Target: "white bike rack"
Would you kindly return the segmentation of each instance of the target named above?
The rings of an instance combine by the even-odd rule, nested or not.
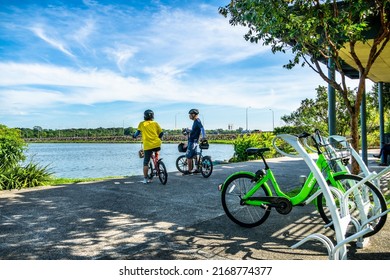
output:
[[[287,134],[280,134],[282,135],[277,135],[273,142],[275,149],[282,154],[291,157],[300,157],[305,161],[316,179],[324,196],[332,218],[332,224],[334,228],[336,237],[336,242],[335,246],[329,238],[321,234],[317,233],[309,235],[299,242],[292,246],[292,248],[297,248],[308,241],[313,240],[319,241],[327,248],[329,259],[339,260],[343,260],[347,259],[347,251],[346,244],[354,240],[362,240],[363,236],[373,229],[368,225],[372,221],[383,215],[386,215],[390,210],[379,214],[369,220],[367,220],[362,224],[358,221],[350,216],[348,205],[348,195],[373,177],[367,176],[357,184],[349,189],[348,192],[344,193],[335,188],[328,185],[323,175],[310,155],[306,151],[301,144],[298,137]],[[275,144],[275,141],[279,138],[291,145],[298,153],[298,155],[291,155],[280,150]],[[355,227],[357,232],[347,238],[345,237],[347,228],[351,222]],[[332,193],[336,195],[340,203],[340,208],[337,208]],[[372,176],[376,176],[374,173]]]
[[[364,177],[368,176],[372,174],[376,174],[376,172],[371,172],[368,168],[364,161],[362,159],[357,151],[351,146],[350,145],[346,137],[338,135],[332,135],[328,137],[329,141],[329,142],[334,141],[335,141],[341,145],[345,148],[350,150],[351,154],[358,164],[362,172],[360,175]],[[383,171],[381,176],[372,177],[371,182],[375,184],[379,189],[380,186],[380,178],[384,175],[390,171],[390,167],[386,167]]]
[[[352,155],[358,164],[362,172],[359,176],[365,177],[369,177],[371,182],[380,190],[380,179],[385,175],[390,172],[390,166],[387,167],[377,174],[375,171],[371,172],[368,168],[367,166],[358,153],[350,146],[346,137],[337,135],[333,135],[328,137],[331,142],[333,140],[340,144],[344,147],[350,149]],[[390,203],[390,201],[386,201],[386,205]]]

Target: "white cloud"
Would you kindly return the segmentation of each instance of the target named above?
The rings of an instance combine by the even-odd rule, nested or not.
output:
[[[242,38],[247,29],[239,26],[230,26],[228,20],[217,14],[217,8],[202,4],[200,9],[183,9],[171,7],[138,11],[131,7],[104,6],[95,1],[84,1],[88,8],[67,10],[65,6],[40,13],[26,12],[13,15],[7,15],[8,24],[0,27],[13,26],[12,33],[19,29],[14,26],[30,26],[31,37],[19,38],[20,60],[0,55],[0,112],[1,116],[23,115],[55,109],[59,111],[72,105],[90,105],[125,101],[139,104],[139,109],[152,104],[166,105],[190,103],[202,104],[209,106],[227,106],[238,108],[271,108],[285,112],[295,110],[302,99],[315,97],[315,87],[324,82],[308,68],[283,69],[281,59],[287,59],[272,54],[268,47],[249,43]],[[51,52],[44,49],[41,53],[42,41],[58,52]],[[57,53],[63,53],[72,59],[65,59]]]
[[[62,42],[58,39],[52,38],[47,35],[44,29],[40,26],[34,26],[29,29],[35,34],[35,35],[44,41],[48,43],[48,44],[62,52],[71,57],[74,57],[74,54],[70,53],[72,52],[66,48],[65,43]]]
[[[233,27],[229,25],[226,19],[217,16],[211,17],[207,17],[180,10],[166,12],[165,11],[157,15],[152,19],[151,26],[147,33],[148,38],[144,38],[145,41],[149,41],[149,51],[153,52],[157,51],[159,57],[158,61],[166,61],[179,67],[190,67],[202,62],[211,60],[216,62],[225,64],[239,61],[268,51],[268,47],[262,47],[248,43],[242,38],[246,30],[242,27]]]
[[[87,43],[89,38],[95,31],[96,33],[96,25],[94,20],[92,19],[86,19],[84,23],[84,24],[81,25],[79,29],[75,30],[74,34],[70,34],[72,35],[70,36],[73,40],[77,42],[85,48],[86,48],[86,41]]]
[[[285,70],[285,75],[280,72],[278,77],[271,74],[279,70],[270,68],[262,71],[263,76],[256,73],[245,78],[241,77],[228,76],[219,79],[207,78],[200,80],[194,79],[185,82],[172,78],[176,73],[170,74],[171,69],[161,69],[160,73],[150,72],[153,78],[146,80],[141,80],[135,77],[124,77],[111,71],[91,69],[82,71],[73,69],[49,65],[5,63],[0,63],[0,70],[3,74],[0,78],[0,93],[4,100],[1,105],[4,109],[11,104],[16,104],[26,110],[31,109],[54,106],[61,104],[93,104],[105,102],[126,101],[137,102],[141,101],[148,102],[156,101],[163,102],[182,102],[188,99],[211,105],[216,104],[246,107],[249,103],[253,107],[265,107],[272,106],[282,108],[291,108],[291,103],[281,102],[287,99],[297,99],[297,91],[301,97],[313,90],[318,83],[315,79],[310,83],[301,84],[296,72]],[[268,71],[272,76],[264,74]]]
[[[125,72],[126,65],[129,60],[135,56],[138,51],[138,48],[133,46],[120,45],[114,48],[107,48],[105,51],[108,55],[110,57],[114,60],[118,68],[121,72]]]

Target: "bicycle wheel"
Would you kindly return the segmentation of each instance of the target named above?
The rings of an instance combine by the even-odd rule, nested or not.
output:
[[[148,173],[148,179],[152,180],[152,179],[154,175],[154,170],[152,162],[150,160],[149,164]]]
[[[184,173],[188,172],[188,164],[187,159],[185,155],[182,155],[178,157],[176,161],[176,166],[179,172]]]
[[[213,169],[213,164],[210,157],[208,156],[206,156],[201,159],[200,169],[201,173],[204,178],[208,178],[212,173]]]
[[[225,212],[232,221],[241,226],[249,228],[257,226],[263,223],[267,219],[270,214],[270,207],[248,205],[242,202],[241,198],[256,185],[255,175],[248,173],[238,173],[231,176],[224,184],[222,191],[222,205]],[[267,191],[265,187],[261,186],[255,194],[255,196],[272,196]]]
[[[160,160],[159,162],[158,160],[158,170],[159,168],[158,176],[160,181],[164,186],[167,183],[168,175],[166,168],[164,163]]]
[[[387,210],[386,202],[382,194],[378,188],[370,182],[367,182],[351,193],[348,198],[348,204],[350,216],[358,220],[360,224],[365,223],[370,218]],[[333,177],[337,182],[342,185],[345,191],[351,188],[364,178],[351,174],[344,174]],[[321,193],[317,198],[317,205],[319,213],[326,224],[331,223],[331,216],[324,197]],[[384,225],[387,218],[387,214],[376,219],[369,223],[374,230],[364,235],[365,238],[373,235],[379,231]],[[356,232],[355,227],[351,224],[347,230],[348,235]],[[335,197],[336,206],[339,206],[339,200]],[[333,224],[330,228],[334,229]]]

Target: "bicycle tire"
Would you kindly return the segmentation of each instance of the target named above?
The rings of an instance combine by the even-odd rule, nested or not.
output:
[[[149,164],[148,175],[148,179],[152,180],[155,174],[152,162],[150,160]]]
[[[241,197],[256,184],[255,174],[251,173],[236,173],[229,177],[229,179],[224,183],[221,195],[222,205],[227,216],[234,222],[242,227],[251,228],[260,225],[266,221],[270,214],[271,208],[269,207],[265,208],[260,206],[246,205],[241,203]],[[263,184],[255,194],[257,196],[271,196]]]
[[[387,210],[386,202],[383,195],[377,187],[368,181],[356,190],[359,194],[356,199],[353,191],[349,197],[349,204],[348,204],[351,216],[357,219],[360,223],[378,214]],[[335,180],[341,183],[346,190],[347,190],[358,182],[362,180],[363,178],[359,176],[351,174],[342,174],[334,177]],[[317,198],[317,205],[319,213],[326,224],[331,223],[331,216],[329,211],[327,208],[325,199],[322,193]],[[367,233],[362,237],[368,237],[373,235],[380,231],[380,230],[384,225],[387,219],[387,214],[374,220],[370,224],[374,230]],[[360,196],[365,204],[364,215],[359,210],[356,201]],[[352,225],[348,229],[349,234],[356,232],[356,231]],[[334,230],[334,226],[332,225],[329,227]],[[337,198],[335,198],[336,206],[337,204]]]
[[[177,170],[181,172],[181,173],[185,173],[189,171],[188,168],[188,164],[187,159],[185,155],[182,155],[178,157],[176,161],[176,166]]]
[[[158,164],[158,170],[159,168],[158,176],[160,181],[164,186],[167,182],[168,177],[168,173],[167,171],[164,163],[160,160],[157,164]]]
[[[203,177],[206,178],[210,177],[213,171],[213,164],[211,158],[212,157],[206,156],[202,158],[200,164],[200,170]]]

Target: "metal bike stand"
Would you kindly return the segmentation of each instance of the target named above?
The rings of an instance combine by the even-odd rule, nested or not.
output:
[[[357,188],[361,186],[368,181],[372,182],[380,191],[380,178],[390,171],[390,167],[388,167],[383,170],[378,174],[375,172],[370,172],[367,166],[362,159],[358,153],[352,148],[348,142],[346,137],[337,135],[333,135],[328,137],[328,139],[321,137],[321,139],[317,139],[319,142],[324,144],[328,150],[329,154],[334,155],[335,158],[339,157],[337,156],[338,151],[331,146],[331,142],[340,144],[344,148],[349,150],[351,155],[353,156],[362,170],[363,180],[349,190],[344,195],[344,201],[348,195],[352,192],[358,197],[361,197],[358,191],[354,192]],[[363,230],[369,223],[378,218],[387,214],[390,210],[382,212],[375,216],[367,220],[366,213],[362,199],[355,201],[357,205],[359,212],[363,216],[362,218],[363,222],[362,226],[356,219],[355,222],[352,216],[352,222],[355,226],[357,232]],[[358,237],[358,239],[356,244],[358,248],[362,248],[368,244],[369,238]],[[306,138],[304,142],[307,148],[312,151],[316,152],[307,143]],[[337,161],[342,170],[345,170],[345,166],[340,166],[343,164],[339,161]],[[385,204],[389,204],[388,200]]]
[[[350,217],[350,221],[355,227],[357,232],[349,237],[345,238],[340,241],[334,246],[332,242],[329,246],[329,240],[326,236],[319,234],[313,234],[306,237],[302,240],[290,248],[296,248],[307,242],[311,240],[318,240],[322,242],[328,250],[329,259],[347,259],[346,252],[344,249],[345,245],[352,241],[357,240],[357,245],[363,247],[365,242],[368,242],[368,238],[363,238],[364,235],[374,230],[369,224],[373,221],[382,216],[387,215],[390,211],[388,208],[387,210],[376,215],[367,220],[361,224],[357,219]],[[333,187],[328,187],[338,198],[340,202],[340,207],[341,213],[348,213],[348,195],[352,192],[357,188],[361,186],[366,182],[379,175],[380,174],[371,174],[365,178],[355,185],[348,190],[347,192],[343,193],[339,190]],[[335,226],[333,222],[333,215],[332,218],[332,223],[325,226],[328,227],[333,224]],[[341,221],[348,221],[342,218]],[[332,205],[330,204],[328,207]]]
[[[318,233],[313,233],[315,234],[310,234],[310,235],[306,237],[302,240],[295,244],[291,246],[292,249],[296,249],[305,243],[312,240],[319,241],[325,246],[328,252],[328,256],[330,260],[335,259],[334,250],[334,246],[331,240],[326,236],[322,234]]]
[[[328,258],[331,260],[343,260],[347,259],[347,250],[344,250],[344,247],[349,243],[357,239],[357,243],[367,242],[368,238],[363,239],[363,236],[373,230],[373,228],[369,226],[365,228],[364,227],[377,218],[386,213],[382,213],[376,216],[371,219],[365,224],[360,225],[360,222],[356,219],[352,217],[349,217],[350,221],[355,227],[356,233],[342,240],[334,245],[330,239],[324,235],[317,233],[309,235],[299,242],[293,245],[291,248],[295,249],[307,242],[313,240],[321,241],[324,244],[328,251]],[[348,212],[348,197],[344,197],[344,194],[340,190],[333,187],[329,187],[332,193],[334,193],[341,202],[341,212]],[[325,228],[335,224],[332,222],[326,225],[325,224]],[[349,219],[341,219],[342,222],[347,222]],[[344,224],[345,228],[349,225],[348,224]]]
[[[330,251],[335,253],[329,253],[329,258],[334,259],[347,259],[347,253],[346,242],[344,242],[347,227],[351,220],[349,213],[346,213],[347,205],[343,198],[341,197],[342,206],[339,211],[336,205],[330,189],[321,171],[319,170],[314,161],[301,145],[297,136],[286,134],[283,134],[275,136],[285,141],[294,148],[306,163],[316,179],[324,196],[331,215],[336,236],[336,240],[338,245],[337,250],[332,249],[333,243],[330,247]],[[324,235],[316,234],[305,238],[302,244],[309,240],[314,238],[321,241],[324,244],[330,244],[328,239]],[[362,233],[363,236],[366,233]]]
[[[375,171],[371,172],[358,153],[352,148],[348,142],[346,137],[337,135],[332,135],[327,138],[332,139],[339,143],[344,147],[350,149],[352,155],[358,164],[362,171],[362,175],[364,175],[363,178],[372,174],[376,175],[377,174]],[[372,178],[371,180],[379,189],[380,185],[380,178],[384,176],[386,174],[390,172],[390,166],[388,166],[378,174],[378,176]]]

